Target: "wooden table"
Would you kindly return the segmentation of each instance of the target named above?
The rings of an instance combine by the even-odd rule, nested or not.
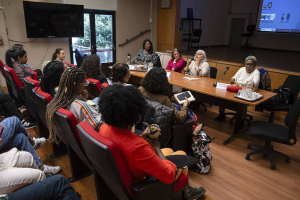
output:
[[[191,91],[197,92],[197,98],[203,102],[209,103],[215,105],[233,110],[237,112],[234,128],[233,135],[223,142],[224,146],[237,137],[240,129],[241,120],[245,118],[247,110],[247,106],[251,106],[254,107],[258,105],[276,95],[276,93],[271,92],[264,90],[255,91],[263,95],[262,99],[252,102],[251,102],[234,97],[235,93],[225,91],[227,90],[218,89],[212,85],[217,80],[212,78],[202,77],[197,77],[200,79],[192,81],[185,79],[183,74],[176,72],[170,71],[172,76],[168,78],[170,85],[175,85]],[[141,72],[131,71],[130,76],[130,82],[135,84],[140,85],[142,79],[146,74],[145,72]],[[225,83],[227,82],[221,81],[219,81]]]

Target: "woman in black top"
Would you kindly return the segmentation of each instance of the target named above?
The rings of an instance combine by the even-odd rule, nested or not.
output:
[[[153,47],[152,43],[149,39],[145,39],[143,43],[143,49],[140,50],[137,55],[135,61],[136,64],[145,64],[144,62],[148,63],[152,62],[154,66],[161,66],[160,61],[158,56],[153,49]]]
[[[98,55],[92,54],[94,55],[87,56],[83,61],[80,68],[86,73],[87,78],[90,78],[98,80],[101,84],[103,83],[107,83],[107,80],[105,76],[102,72],[101,70],[101,66],[100,59]]]

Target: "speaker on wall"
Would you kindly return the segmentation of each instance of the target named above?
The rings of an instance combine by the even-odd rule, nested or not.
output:
[[[166,9],[171,8],[171,1],[173,0],[161,0],[161,8]]]

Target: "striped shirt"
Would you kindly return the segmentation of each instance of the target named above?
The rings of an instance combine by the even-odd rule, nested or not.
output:
[[[77,119],[79,123],[83,121],[87,121],[95,130],[99,130],[100,127],[103,123],[101,119],[101,115],[99,112],[97,105],[92,105],[94,106],[89,105],[85,99],[78,95],[74,101],[70,104],[69,108],[66,109],[70,110],[74,114]]]

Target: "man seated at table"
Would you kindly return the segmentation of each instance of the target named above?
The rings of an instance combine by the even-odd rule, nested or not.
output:
[[[256,67],[257,60],[255,56],[248,56],[245,60],[245,67],[240,68],[236,74],[231,78],[230,83],[231,84],[236,84],[241,86],[243,85],[247,85],[247,83],[253,83],[253,87],[257,89],[259,85],[260,81],[260,73],[258,69]],[[225,112],[225,108],[224,107],[220,107],[219,110],[219,116],[215,119],[218,120],[222,120],[226,118]]]

